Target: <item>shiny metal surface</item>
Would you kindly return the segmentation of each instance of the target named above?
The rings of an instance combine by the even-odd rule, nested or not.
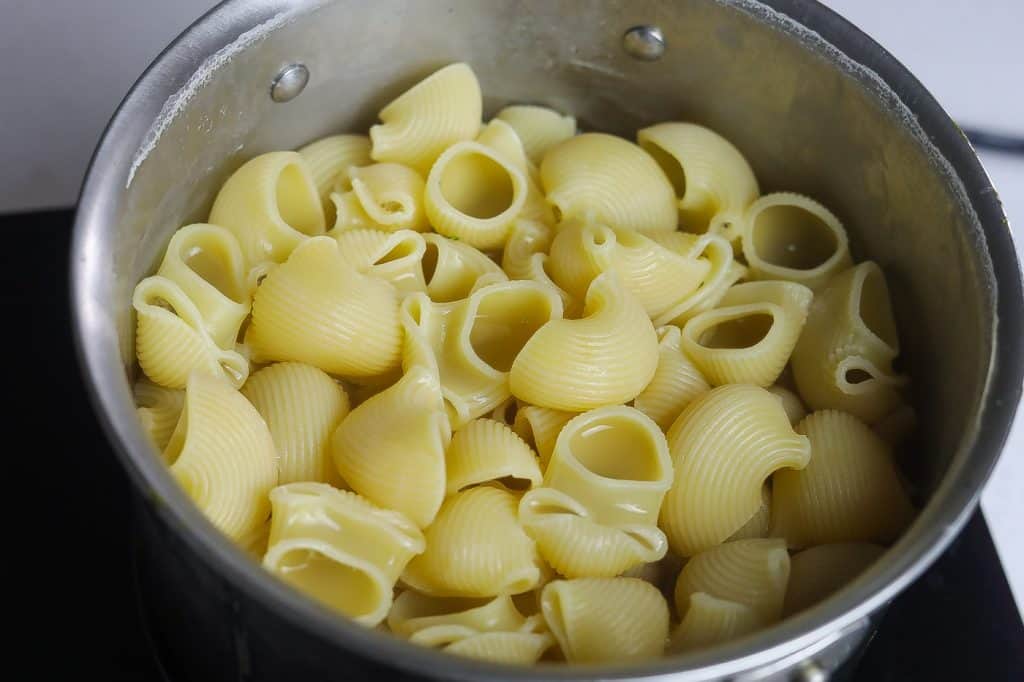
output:
[[[627,54],[635,58],[645,61],[655,61],[661,58],[665,52],[666,46],[663,34],[660,28],[656,26],[637,26],[627,30],[623,37],[623,47]]]
[[[963,525],[999,453],[1021,394],[1024,305],[1020,270],[998,198],[965,137],[912,75],[870,39],[824,7],[805,0],[711,2],[493,0],[337,2],[252,0],[227,2],[203,18],[157,59],[124,101],[97,150],[80,199],[72,257],[74,328],[85,374],[109,437],[139,493],[154,583],[165,595],[168,626],[193,653],[196,675],[253,679],[359,676],[359,671],[389,669],[453,679],[572,679],[644,677],[669,680],[789,679],[806,659],[832,671],[868,631],[867,618],[928,567]],[[704,652],[625,666],[517,669],[449,658],[339,619],[271,577],[221,537],[182,494],[146,441],[134,414],[129,381],[133,357],[130,301],[133,285],[154,267],[174,228],[205,216],[218,185],[246,159],[265,150],[296,147],[329,132],[365,130],[382,104],[432,69],[453,60],[468,60],[479,75],[488,113],[508,102],[540,102],[574,113],[585,127],[631,135],[637,127],[670,118],[711,124],[747,154],[765,191],[784,189],[810,194],[832,208],[847,224],[856,257],[876,259],[886,271],[895,300],[907,369],[915,376],[915,404],[923,425],[920,441],[903,463],[925,507],[913,526],[875,566],[831,599],[773,628]],[[633,59],[623,50],[623,35],[635,26],[659,26],[669,48],[656,63]],[[306,64],[312,76],[301,97],[281,107],[267,96],[267,86],[283,66]]]
[[[288,102],[298,96],[308,83],[310,74],[308,68],[302,64],[292,64],[281,71],[273,80],[270,90],[270,94],[273,101],[280,103]]]

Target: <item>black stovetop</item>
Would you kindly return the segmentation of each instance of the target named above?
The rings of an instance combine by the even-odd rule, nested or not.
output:
[[[7,324],[0,332],[5,341],[5,361],[15,369],[15,387],[7,387],[8,399],[17,401],[13,422],[27,434],[27,439],[6,439],[7,485],[26,500],[9,506],[4,518],[9,533],[4,554],[24,579],[6,584],[15,601],[29,605],[22,616],[7,622],[27,629],[26,650],[11,651],[14,656],[33,661],[46,679],[163,680],[141,617],[134,582],[127,481],[103,436],[85,394],[71,340],[67,277],[72,211],[54,211],[0,217],[0,234],[4,235],[2,271],[10,283],[0,288],[0,300]],[[1024,680],[1024,630],[985,522],[979,510],[956,541],[921,579],[894,601],[850,679],[859,681]]]

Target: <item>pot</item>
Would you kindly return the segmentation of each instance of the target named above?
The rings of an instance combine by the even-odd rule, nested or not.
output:
[[[967,139],[919,82],[882,48],[826,7],[804,0],[714,2],[491,0],[406,1],[237,0],[224,3],[193,25],[154,62],[125,99],[102,138],[81,194],[72,251],[74,331],[96,409],[137,493],[139,583],[157,636],[187,679],[366,679],[387,676],[493,679],[649,678],[683,680],[825,680],[871,631],[872,617],[936,559],[969,517],[1002,446],[1020,398],[1024,369],[1021,274],[1000,202]],[[872,568],[830,599],[768,630],[706,651],[623,666],[510,668],[441,655],[341,619],[274,578],[223,538],[181,492],[143,435],[132,403],[133,329],[130,301],[135,283],[152,271],[176,227],[205,217],[218,186],[244,160],[268,150],[293,148],[330,132],[366,130],[381,106],[416,80],[447,62],[469,61],[481,80],[487,113],[511,102],[540,102],[574,114],[582,126],[632,136],[636,129],[662,120],[690,120],[713,127],[744,151],[766,191],[785,189],[812,195],[834,210],[848,227],[856,257],[875,259],[888,274],[921,427],[919,440],[903,465],[924,508],[909,530]]]

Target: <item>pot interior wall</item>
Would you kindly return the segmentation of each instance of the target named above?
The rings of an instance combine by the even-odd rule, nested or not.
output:
[[[469,61],[480,78],[488,113],[507,103],[542,103],[576,115],[583,127],[633,136],[638,127],[664,120],[687,120],[709,125],[733,141],[751,161],[764,191],[787,190],[808,194],[832,208],[850,231],[856,259],[876,259],[887,274],[899,316],[904,366],[913,375],[921,438],[905,466],[925,494],[939,480],[979,405],[992,342],[985,320],[992,301],[975,241],[980,233],[966,200],[893,98],[865,71],[843,63],[824,46],[769,10],[751,4],[727,5],[695,0],[667,3],[652,0],[578,3],[531,0],[360,3],[351,0],[272,21],[273,30],[251,32],[238,41],[242,49],[188,84],[186,95],[168,103],[165,116],[153,130],[120,204],[111,309],[117,310],[125,367],[132,365],[130,300],[133,284],[152,270],[174,229],[204,217],[222,180],[249,157],[270,150],[296,147],[327,133],[366,130],[382,104],[430,71],[450,61]],[[623,31],[636,24],[658,24],[669,46],[661,61],[641,62],[627,56],[620,45]],[[312,77],[307,89],[294,101],[278,105],[269,98],[269,83],[281,67],[296,61],[308,65]]]

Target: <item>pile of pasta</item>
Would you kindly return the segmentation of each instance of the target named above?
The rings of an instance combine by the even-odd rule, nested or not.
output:
[[[913,425],[904,376],[892,368],[900,347],[884,275],[875,262],[852,263],[845,229],[826,207],[798,193],[764,194],[743,154],[718,134],[694,123],[666,122],[639,131],[636,143],[604,133],[578,133],[574,118],[540,106],[509,106],[483,124],[480,85],[469,66],[455,63],[435,72],[383,108],[369,135],[331,135],[296,151],[269,152],[247,161],[223,183],[206,223],[184,226],[174,234],[158,271],[136,287],[139,417],[176,480],[216,527],[255,556],[269,572],[358,623],[455,654],[506,663],[624,661],[692,650],[750,634],[823,599],[874,561],[915,515],[891,454]]]

